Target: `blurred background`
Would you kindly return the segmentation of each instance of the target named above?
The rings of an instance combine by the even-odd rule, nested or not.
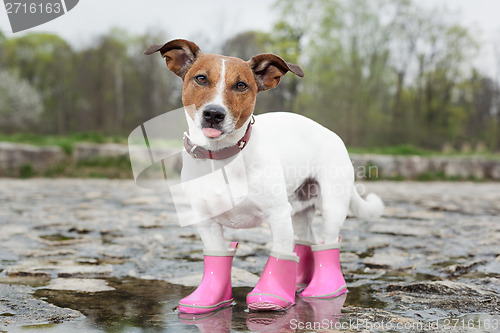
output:
[[[498,1],[335,0],[303,1],[284,0],[252,2],[248,4],[224,1],[190,1],[183,4],[160,1],[101,1],[85,0],[63,17],[23,33],[11,34],[5,12],[1,12],[0,37],[0,140],[39,143],[47,136],[68,137],[85,140],[123,142],[131,131],[146,120],[181,106],[181,80],[168,71],[160,56],[145,57],[142,52],[148,45],[184,37],[196,42],[205,53],[221,53],[246,59],[263,52],[276,53],[288,61],[300,64],[306,74],[305,80],[287,75],[277,88],[259,96],[256,113],[275,111],[292,111],[312,118],[339,134],[350,148],[398,147],[402,150],[492,153],[500,151],[500,26],[494,16],[500,9]]]

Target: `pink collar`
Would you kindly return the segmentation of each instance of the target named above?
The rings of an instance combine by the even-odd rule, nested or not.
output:
[[[245,134],[235,145],[224,148],[223,149],[214,151],[208,150],[200,146],[193,144],[189,138],[188,134],[184,134],[184,147],[191,156],[196,159],[207,159],[220,160],[228,158],[233,156],[237,154],[242,151],[249,141],[252,130],[252,122],[250,122],[248,126]]]

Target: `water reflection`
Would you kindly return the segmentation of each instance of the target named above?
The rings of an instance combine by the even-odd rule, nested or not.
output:
[[[87,293],[39,289],[34,295],[58,306],[70,308],[80,311],[87,317],[85,321],[78,323],[79,328],[84,326],[93,331],[120,332],[129,332],[139,330],[163,332],[200,332],[205,333],[246,332],[250,331],[261,332],[285,332],[308,331],[306,325],[311,325],[315,323],[322,323],[322,329],[327,322],[328,327],[334,327],[342,316],[341,311],[348,294],[332,299],[306,299],[297,297],[296,305],[284,312],[249,312],[246,308],[245,296],[252,288],[234,288],[235,306],[222,309],[217,312],[201,315],[180,314],[176,309],[177,301],[194,289],[171,284],[161,281],[144,280],[127,278],[125,279],[108,279],[108,284],[116,290],[93,293]],[[66,323],[54,327],[53,331],[63,328],[70,329],[72,324]],[[52,329],[44,329],[46,333]],[[355,291],[352,295],[357,296]]]
[[[299,329],[318,328],[334,328],[341,318],[341,311],[348,294],[344,294],[336,298],[328,299],[297,298],[295,306],[284,312],[252,312],[248,314],[246,323],[248,328],[253,331],[266,332],[295,332]]]
[[[206,314],[189,314],[179,313],[178,316],[180,322],[186,325],[193,325],[197,326],[201,333],[222,333],[231,332],[231,323],[233,307],[228,308],[224,308],[214,312]]]
[[[295,306],[286,311],[280,312],[246,312],[246,326],[250,331],[259,332],[293,332],[310,327],[325,328],[335,328],[341,317],[341,311],[348,294],[345,294],[333,299],[309,299],[297,298]],[[201,333],[226,333],[231,332],[231,325],[233,310],[232,307],[207,314],[197,315],[179,313],[178,316],[180,322],[186,325],[194,325],[198,327]]]

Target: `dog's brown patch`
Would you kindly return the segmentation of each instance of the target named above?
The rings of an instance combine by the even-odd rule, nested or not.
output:
[[[237,129],[241,128],[252,114],[254,109],[258,87],[253,72],[248,63],[238,58],[226,57],[226,73],[225,77],[226,87],[224,94],[224,101],[226,106],[232,113],[235,120],[235,128]],[[236,87],[239,81],[247,84],[247,89],[244,91],[238,91]]]
[[[317,180],[314,178],[310,177],[305,179],[303,183],[297,188],[295,192],[299,201],[307,201],[312,199],[318,197],[320,190],[319,184]]]
[[[194,119],[195,113],[203,104],[213,99],[217,91],[216,87],[218,82],[219,82],[222,68],[222,63],[219,56],[213,55],[201,55],[191,67],[184,77],[182,100],[185,106],[189,106],[194,105],[194,108],[187,108],[187,112],[192,119]],[[199,75],[205,75],[207,78],[207,85],[201,85],[196,82],[196,77]]]
[[[248,63],[239,58],[227,57],[209,54],[200,56],[187,73],[184,79],[182,99],[185,106],[194,105],[194,108],[188,109],[188,113],[193,120],[195,112],[204,104],[212,100],[217,93],[217,86],[220,80],[224,79],[223,103],[234,118],[235,122],[235,128],[237,129],[243,126],[253,112],[256,96],[258,89],[254,75]],[[203,74],[207,79],[207,85],[202,85],[196,82],[196,77]],[[247,89],[243,91],[237,90],[237,85],[240,81],[247,85]],[[225,60],[225,77],[221,79],[222,65],[222,60]]]

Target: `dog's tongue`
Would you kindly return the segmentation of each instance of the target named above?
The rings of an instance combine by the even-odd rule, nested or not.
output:
[[[221,131],[213,128],[202,128],[204,135],[211,138],[215,138],[221,135],[222,133]]]

